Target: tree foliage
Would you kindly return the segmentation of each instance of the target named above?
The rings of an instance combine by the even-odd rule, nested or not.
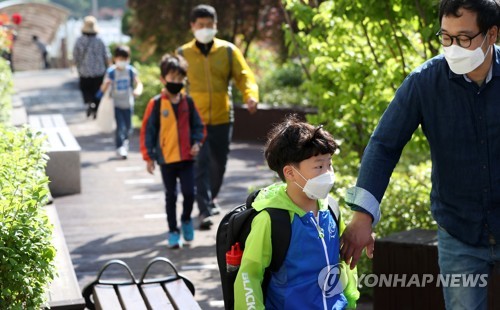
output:
[[[190,10],[201,2],[200,1],[188,0],[183,1],[167,0],[163,1],[149,0],[127,0],[132,12],[128,14],[126,23],[128,27],[127,32],[131,34],[135,43],[140,45],[143,58],[153,55],[157,57],[165,52],[169,52],[193,38],[190,29]],[[218,17],[218,37],[238,44],[243,47],[243,52],[245,56],[251,43],[257,40],[262,41],[279,48],[283,45],[283,33],[281,25],[283,19],[278,0],[214,0],[202,2],[211,5],[216,9]]]
[[[380,1],[372,0],[362,1],[325,1],[308,5],[296,0],[287,0],[287,8],[293,15],[298,31],[288,36],[290,44],[294,52],[306,56],[304,61],[313,73],[310,89],[315,96],[315,101],[320,110],[318,119],[329,120],[329,128],[346,141],[349,150],[353,151],[360,157],[371,133],[397,88],[409,72],[426,59],[436,54],[438,45],[434,35],[438,29],[436,6],[434,0],[418,0],[412,3],[405,2],[403,9],[403,0]]]

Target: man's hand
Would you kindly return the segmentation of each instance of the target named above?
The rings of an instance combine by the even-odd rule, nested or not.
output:
[[[155,164],[153,160],[148,160],[147,163],[147,169],[148,173],[153,174],[153,173],[155,169]]]
[[[249,98],[246,102],[247,106],[247,110],[248,110],[250,114],[254,114],[257,110],[257,108],[258,102],[253,98]]]
[[[362,250],[366,248],[366,254],[370,259],[373,258],[375,236],[372,231],[372,220],[371,216],[365,213],[355,211],[352,221],[347,226],[342,235],[341,240],[341,258],[349,265],[352,270],[358,262],[362,252]]]

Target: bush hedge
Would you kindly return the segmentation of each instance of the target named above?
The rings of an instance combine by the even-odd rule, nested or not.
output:
[[[39,309],[44,303],[46,290],[49,282],[53,279],[55,271],[54,261],[55,255],[55,249],[52,244],[52,228],[42,207],[48,201],[48,179],[44,172],[47,158],[43,150],[44,137],[25,128],[21,129],[9,127],[5,124],[10,121],[12,88],[13,84],[10,69],[6,61],[0,58],[0,309]]]
[[[0,58],[0,123],[7,123],[10,119],[11,112],[12,108],[12,104],[11,97],[13,85],[12,80],[12,76],[9,65],[5,59]]]
[[[34,133],[27,128],[19,129],[6,127],[1,124],[0,129],[0,296],[1,309],[33,309],[40,308],[45,300],[45,292],[48,284],[53,278],[55,271],[54,263],[55,249],[51,242],[52,227],[49,223],[43,207],[48,199],[48,179],[45,173],[45,167],[47,160],[47,156],[43,151],[43,139],[40,134]]]
[[[160,70],[158,64],[142,64],[135,61],[134,66],[138,71],[140,75],[141,82],[143,83],[144,87],[143,93],[136,100],[135,104],[134,113],[142,120],[147,104],[151,98],[160,93],[163,86],[160,81]]]

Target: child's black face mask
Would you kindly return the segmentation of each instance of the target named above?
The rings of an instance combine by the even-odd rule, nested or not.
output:
[[[165,86],[169,93],[173,94],[174,95],[178,94],[182,89],[184,87],[184,83],[178,83],[170,82],[166,82]]]

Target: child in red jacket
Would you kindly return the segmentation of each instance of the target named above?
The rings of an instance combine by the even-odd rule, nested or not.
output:
[[[194,237],[194,230],[191,217],[195,196],[194,169],[194,161],[205,138],[205,128],[191,98],[181,92],[186,78],[187,62],[180,56],[173,56],[168,54],[163,56],[160,65],[161,75],[160,79],[165,86],[161,94],[151,99],[147,106],[144,116],[141,130],[140,141],[141,151],[143,158],[147,163],[147,171],[152,174],[155,168],[155,160],[159,165],[166,194],[166,210],[169,229],[168,244],[169,248],[178,248],[182,246],[180,236],[181,232],[185,241],[192,241]],[[177,187],[177,180],[179,178],[183,197],[183,209],[181,217],[181,229],[178,228],[176,215]]]

